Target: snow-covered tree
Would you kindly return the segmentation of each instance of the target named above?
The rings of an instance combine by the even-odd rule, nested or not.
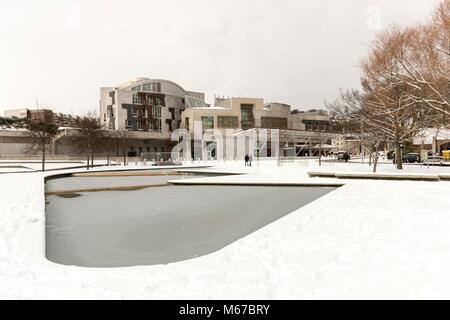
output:
[[[341,93],[340,98],[333,103],[328,104],[330,111],[348,123],[360,123],[363,129],[373,135],[381,137],[394,144],[396,149],[396,161],[398,169],[402,169],[401,146],[418,134],[425,128],[432,126],[448,126],[450,122],[450,16],[450,0],[444,0],[438,5],[431,21],[427,24],[404,28],[397,26],[392,26],[377,36],[371,47],[370,53],[362,60],[361,91],[349,90]]]

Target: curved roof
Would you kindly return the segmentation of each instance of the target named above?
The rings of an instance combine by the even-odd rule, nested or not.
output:
[[[172,81],[163,79],[154,79],[143,77],[138,77],[126,82],[119,86],[119,89],[126,89],[150,82],[164,82],[169,83],[177,87],[183,91],[184,92],[185,92],[184,88]]]

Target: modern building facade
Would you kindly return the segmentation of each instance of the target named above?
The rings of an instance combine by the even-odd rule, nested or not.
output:
[[[182,127],[192,133],[197,132],[215,132],[225,136],[250,137],[263,133],[264,136],[271,135],[274,130],[278,130],[278,146],[281,150],[275,150],[270,142],[263,147],[259,144],[252,147],[247,144],[245,152],[260,156],[261,152],[266,155],[280,154],[284,156],[298,156],[311,155],[320,152],[321,148],[317,147],[317,144],[331,144],[331,123],[329,114],[323,110],[313,110],[304,112],[296,110],[292,111],[290,105],[279,103],[266,103],[260,98],[249,98],[233,97],[231,98],[215,98],[215,107],[204,108],[200,107],[188,108],[182,112]],[[203,136],[203,141],[198,140],[199,136],[194,134],[193,139],[197,148],[208,149],[208,158],[214,158],[215,154],[212,145],[216,144],[213,137],[209,140]]]
[[[159,79],[141,78],[136,78],[117,87],[105,87],[100,89],[100,108],[101,124],[106,128],[112,130],[126,130],[147,132],[150,138],[152,133],[170,133],[179,128],[181,121],[181,112],[187,108],[194,106],[206,107],[203,93],[193,92],[184,90],[181,86],[171,81]]]
[[[168,80],[145,78],[136,78],[117,87],[104,87],[100,89],[100,120],[103,127],[110,130],[125,130],[135,132],[140,137],[136,141],[135,145],[130,148],[131,152],[167,152],[177,143],[170,140],[172,132],[180,128],[188,130],[192,135],[194,131],[194,126],[200,124],[201,130],[209,130],[214,129],[233,134],[243,133],[256,128],[288,130],[283,136],[289,136],[288,131],[330,131],[330,117],[325,110],[313,110],[305,112],[293,110],[290,105],[279,103],[266,103],[260,98],[245,98],[239,97],[225,98],[215,97],[214,107],[206,103],[204,93],[188,91],[181,86]],[[306,143],[308,139],[311,146],[311,135],[306,135],[304,139],[299,139],[298,132],[290,143]]]
[[[323,110],[297,111],[297,110],[291,111],[291,106],[283,103],[264,103],[264,100],[260,98],[246,98],[234,97],[232,98],[222,99],[216,100],[216,106],[205,108],[200,107],[188,108],[182,112],[182,127],[192,132],[193,131],[195,122],[201,122],[203,129],[233,129],[237,131],[243,131],[254,128],[277,129],[307,131],[331,131],[330,116],[327,111]]]
[[[171,141],[171,133],[181,127],[181,113],[188,108],[198,107],[205,108],[209,107],[205,101],[205,94],[200,92],[188,91],[176,83],[168,80],[144,78],[136,78],[117,87],[104,87],[100,89],[100,124],[106,129],[116,131],[120,130],[133,131],[136,138],[130,147],[129,154],[134,155],[149,154],[150,159],[164,153],[166,158],[176,142]]]

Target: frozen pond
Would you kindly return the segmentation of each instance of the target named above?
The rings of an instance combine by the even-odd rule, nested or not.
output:
[[[160,186],[141,190],[125,191],[83,192],[76,194],[55,195],[47,196],[46,219],[46,257],[56,263],[89,267],[117,267],[141,265],[164,264],[193,258],[214,252],[284,216],[335,189],[322,187],[273,187],[227,186]]]
[[[194,175],[183,175],[165,175],[143,176],[113,176],[95,177],[97,176],[89,177],[72,177],[60,178],[47,181],[46,186],[46,192],[52,193],[55,192],[61,192],[73,190],[94,189],[98,188],[131,187],[131,186],[156,185],[166,184],[167,181],[187,178],[191,179]],[[201,175],[197,175],[194,177],[201,177]]]

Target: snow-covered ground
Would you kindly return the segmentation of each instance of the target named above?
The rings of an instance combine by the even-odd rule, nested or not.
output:
[[[43,173],[0,174],[0,298],[69,299],[85,298],[186,299],[290,299],[314,298],[450,298],[450,226],[450,182],[423,182],[326,179],[346,184],[336,190],[279,220],[216,252],[199,258],[167,265],[104,269],[94,269],[64,266],[52,263],[45,259],[45,209]],[[306,172],[333,169],[342,172],[371,172],[367,164],[325,164],[319,168],[313,160],[307,163],[283,163],[280,168],[269,162],[254,164],[252,168],[244,168],[242,162],[216,163],[214,171],[240,171],[248,174],[223,177],[208,177],[203,179],[224,179],[240,181],[276,181],[280,183],[292,181],[314,182],[324,178],[309,178]],[[404,172],[425,173],[450,173],[450,168],[407,166]],[[395,168],[388,164],[380,166],[380,172],[394,172]]]

